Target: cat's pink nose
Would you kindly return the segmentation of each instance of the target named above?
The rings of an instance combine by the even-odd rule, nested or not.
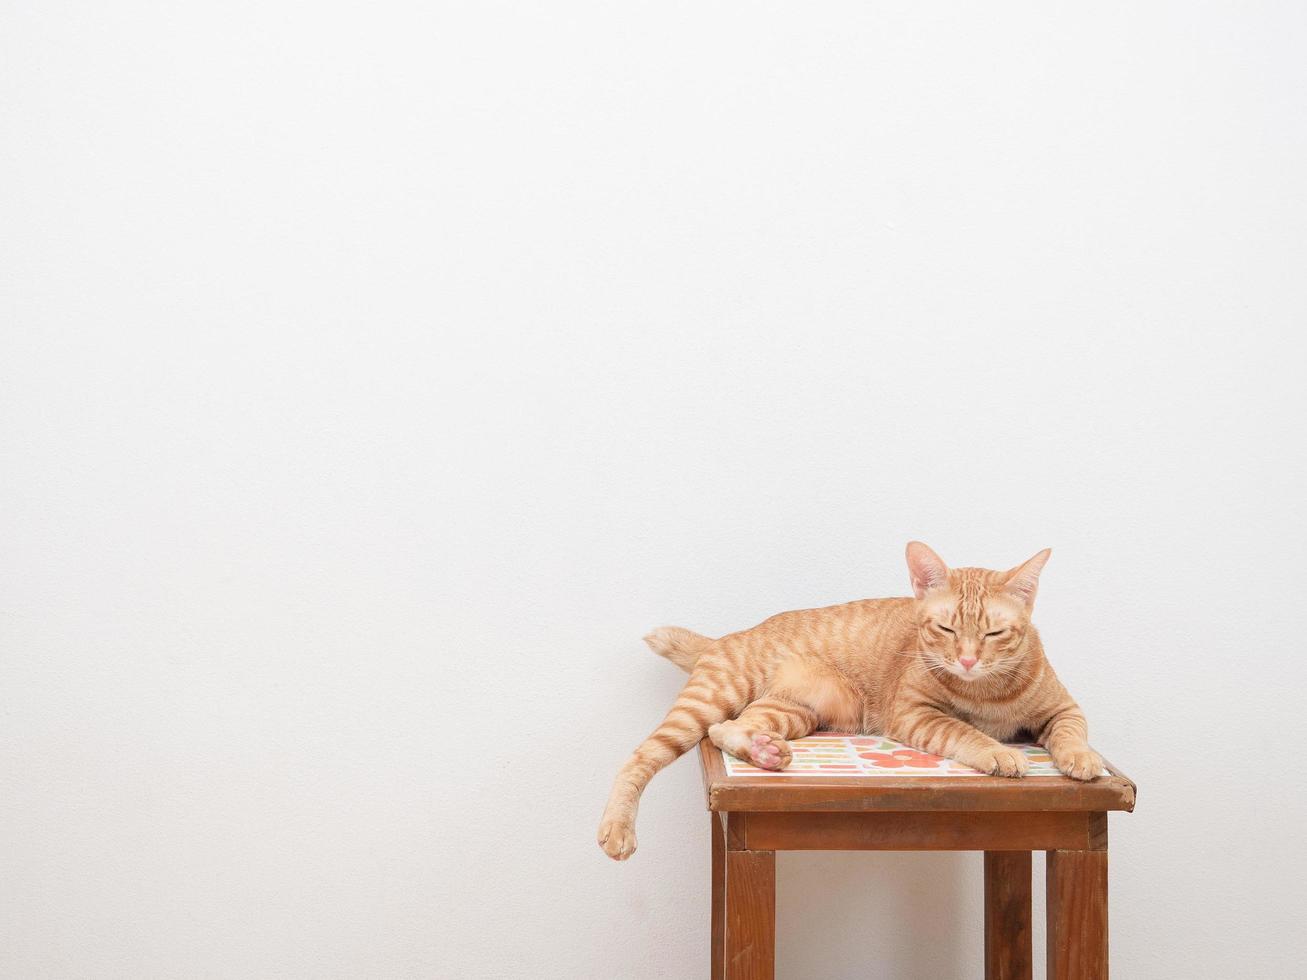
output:
[[[963,667],[964,669],[969,671],[977,663],[978,657],[965,657],[959,657],[959,662]]]

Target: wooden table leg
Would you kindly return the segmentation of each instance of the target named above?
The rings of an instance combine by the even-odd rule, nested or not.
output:
[[[716,812],[710,812],[712,865],[711,876],[711,925],[710,972],[711,980],[724,980],[725,898],[726,869],[725,864],[726,849],[723,817]]]
[[[723,954],[724,980],[773,980],[775,952],[775,852],[738,849],[737,839],[727,827],[725,856],[724,949]],[[734,822],[738,815],[732,814],[729,818]]]
[[[984,922],[985,980],[1033,980],[1032,929],[1031,925],[1032,859],[1030,851],[986,851],[984,856],[985,903]]]
[[[1047,852],[1047,980],[1106,980],[1108,974],[1107,850],[1056,850]]]

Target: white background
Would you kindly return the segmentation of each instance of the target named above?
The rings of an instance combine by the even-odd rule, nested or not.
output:
[[[1139,811],[1111,818],[1112,968],[1122,978],[1287,977],[1301,968],[1304,460],[1307,15],[1300,3],[933,4],[66,2],[5,3],[0,33],[0,974],[7,978],[693,978],[707,975],[708,830],[696,762],[683,759],[650,786],[631,863],[612,864],[592,840],[613,772],[674,697],[680,676],[638,640],[664,622],[720,635],[783,609],[905,592],[904,541],[923,537],[953,563],[1008,566],[1052,545],[1036,616],[1055,664],[1088,713],[1095,744],[1140,783]],[[780,858],[780,978],[973,978],[980,971],[980,856],[832,854]]]

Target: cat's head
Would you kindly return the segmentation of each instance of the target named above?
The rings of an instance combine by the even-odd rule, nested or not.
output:
[[[1052,551],[1045,549],[1024,563],[1006,571],[971,568],[950,569],[934,551],[921,542],[909,542],[906,555],[916,602],[918,634],[927,665],[934,673],[946,672],[965,681],[1012,676],[1021,670],[1022,643],[1029,628],[1040,572]]]

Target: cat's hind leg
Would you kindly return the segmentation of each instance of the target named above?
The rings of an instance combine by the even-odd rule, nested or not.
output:
[[[793,755],[787,740],[806,736],[818,727],[819,719],[816,710],[807,703],[786,695],[770,693],[750,704],[736,719],[715,724],[708,729],[708,735],[717,747],[760,768],[771,770],[783,770],[790,764]]]
[[[824,725],[847,731],[856,729],[861,720],[862,704],[857,693],[838,672],[810,657],[792,655],[781,662],[762,697],[751,703],[737,719],[716,725],[709,729],[709,737],[720,748],[763,769],[782,770],[790,764],[793,755],[787,740],[802,737]]]
[[[677,700],[656,730],[640,744],[618,773],[601,821],[597,836],[598,843],[609,856],[617,860],[626,860],[636,849],[635,822],[640,796],[653,776],[699,742],[711,726],[731,716],[743,706],[756,689],[752,677],[726,669],[713,657],[701,656]]]

